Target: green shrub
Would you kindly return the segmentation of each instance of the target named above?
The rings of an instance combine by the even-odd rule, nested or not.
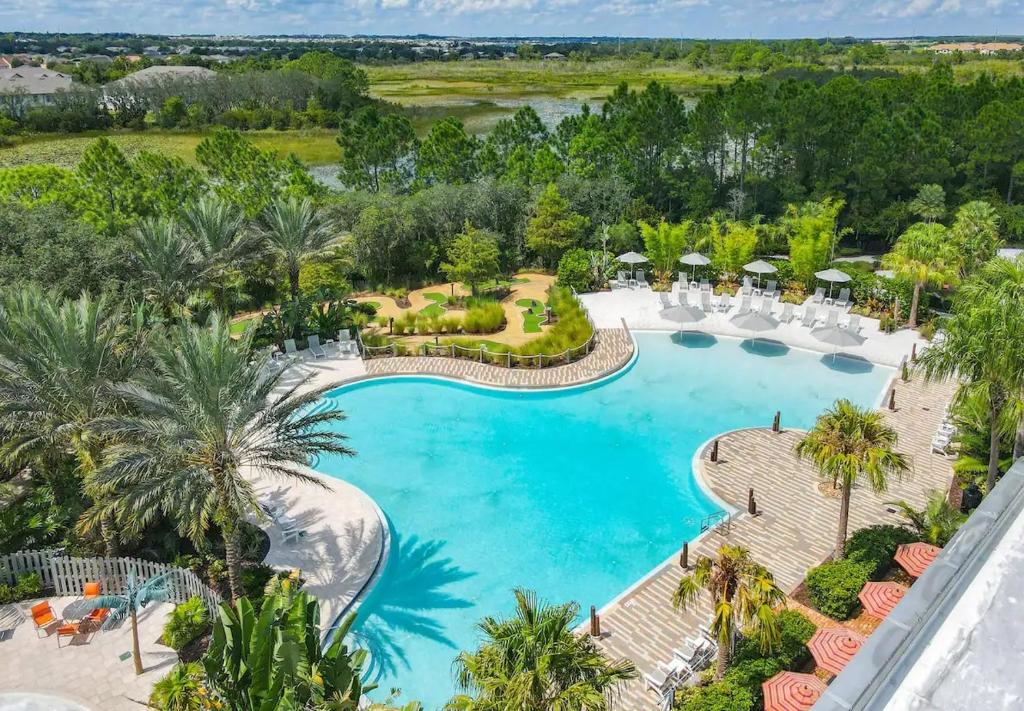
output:
[[[778,658],[772,657],[752,659],[732,664],[724,676],[723,680],[745,689],[752,695],[756,704],[760,702],[762,696],[761,685],[765,681],[786,668],[785,664]]]
[[[25,573],[20,575],[14,585],[0,584],[0,604],[5,604],[35,598],[40,596],[42,591],[42,586],[40,576],[36,573]]]
[[[755,699],[749,690],[729,680],[724,679],[704,686],[691,687],[682,692],[681,698],[675,707],[678,711],[752,711],[755,707]]]
[[[857,530],[848,537],[844,551],[844,558],[864,565],[872,579],[880,579],[891,567],[897,547],[901,544],[917,541],[918,537],[908,529],[893,525],[877,525]]]
[[[193,597],[184,603],[177,605],[170,614],[165,624],[163,632],[163,639],[166,644],[176,651],[180,651],[194,640],[204,634],[211,627],[207,609],[201,598]]]
[[[495,302],[485,302],[470,308],[466,313],[462,322],[462,327],[465,332],[477,334],[482,333],[492,333],[501,329],[505,322],[504,310],[500,304]]]
[[[241,577],[242,581],[242,585],[246,595],[250,600],[254,600],[263,596],[265,588],[269,580],[275,576],[275,570],[268,565],[262,564],[243,568]]]
[[[557,268],[557,284],[564,288],[574,288],[578,292],[592,291],[595,286],[588,253],[585,249],[576,248],[568,251],[562,255]]]
[[[164,677],[154,685],[149,701],[151,707],[168,711],[183,711],[196,709],[211,708],[206,703],[206,699],[202,691],[202,682],[204,675],[202,665],[196,662],[178,664]]]
[[[777,616],[781,643],[767,655],[763,654],[757,641],[746,636],[738,641],[733,657],[733,663],[737,665],[753,660],[767,657],[778,660],[783,667],[789,669],[799,669],[810,655],[805,645],[816,629],[815,625],[802,614],[794,610],[781,610]]]
[[[844,558],[836,561],[830,561],[809,571],[806,580],[807,587],[814,606],[822,613],[837,620],[848,620],[858,603],[858,594],[869,579],[870,564]]]

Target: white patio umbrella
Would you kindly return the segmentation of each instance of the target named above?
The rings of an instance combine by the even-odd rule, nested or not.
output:
[[[681,257],[679,260],[682,264],[694,267],[705,266],[711,263],[711,260],[707,257],[697,252],[691,252]],[[691,270],[690,281],[694,281],[695,270]]]
[[[759,311],[749,311],[731,317],[730,322],[738,328],[756,333],[775,329],[779,326],[780,322],[775,318]]]
[[[832,268],[814,273],[817,279],[830,282],[829,295],[830,299],[832,295],[832,288],[834,283],[844,283],[850,281],[852,277],[848,274],[838,269]]]
[[[821,342],[834,346],[833,353],[833,358],[835,358],[839,347],[857,346],[863,344],[866,338],[847,329],[836,326],[826,326],[811,330],[811,335]]]
[[[683,304],[665,309],[660,312],[661,317],[669,320],[681,323],[688,323],[700,321],[706,317],[705,313],[701,308],[687,304]]]
[[[645,263],[649,261],[644,255],[637,253],[633,251],[629,251],[617,257],[618,261],[623,263],[630,264],[631,268],[631,278],[635,277],[635,265]]]
[[[778,269],[770,264],[762,260],[758,260],[744,265],[744,270],[757,274],[757,287],[760,288],[760,277],[762,274],[775,273]]]

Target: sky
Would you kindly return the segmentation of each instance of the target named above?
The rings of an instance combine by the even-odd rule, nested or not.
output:
[[[81,32],[118,31],[163,34],[212,33],[224,35],[328,33],[339,34],[429,34],[471,36],[587,36],[591,35],[663,37],[774,38],[844,36],[880,37],[951,34],[1024,34],[1024,0],[8,0],[0,5],[1,30]]]

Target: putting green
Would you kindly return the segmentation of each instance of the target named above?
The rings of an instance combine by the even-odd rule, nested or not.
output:
[[[422,295],[427,300],[433,302],[419,311],[419,314],[430,317],[439,316],[443,315],[446,311],[443,305],[447,303],[447,296],[441,293],[431,292]]]
[[[525,309],[523,312],[523,329],[525,333],[538,333],[542,331],[541,324],[545,317],[545,307],[543,303],[534,299],[521,299],[516,301],[516,305]]]

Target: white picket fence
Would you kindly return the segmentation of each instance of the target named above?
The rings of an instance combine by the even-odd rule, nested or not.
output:
[[[142,581],[168,572],[169,601],[179,604],[195,596],[200,597],[211,611],[215,611],[221,600],[219,595],[204,584],[202,580],[191,571],[165,564],[127,557],[113,558],[82,558],[63,556],[56,549],[18,552],[0,557],[0,582],[14,585],[18,576],[25,573],[38,573],[45,589],[52,589],[57,596],[80,596],[85,582],[99,581],[103,593],[119,594],[123,591],[128,575],[133,572],[137,580]]]

